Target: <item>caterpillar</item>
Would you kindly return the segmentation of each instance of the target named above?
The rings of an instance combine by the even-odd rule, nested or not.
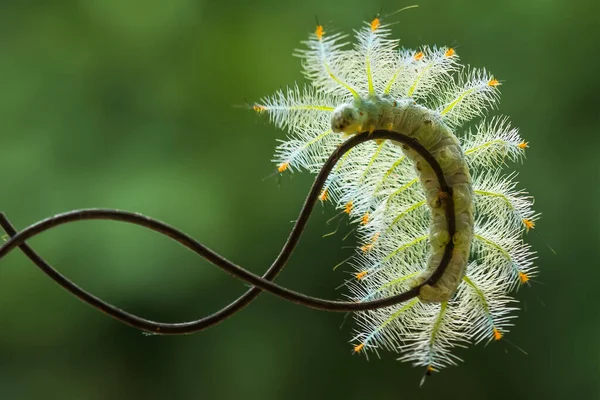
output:
[[[252,106],[257,113],[268,114],[270,121],[290,134],[277,146],[274,161],[280,174],[303,169],[316,174],[328,157],[349,135],[382,130],[400,132],[410,137],[429,151],[441,167],[450,190],[443,192],[429,164],[409,147],[384,140],[362,144],[344,155],[329,176],[320,198],[323,202],[331,201],[357,225],[358,246],[351,263],[356,272],[348,284],[350,299],[359,302],[395,295],[425,282],[440,263],[446,245],[451,241],[454,245],[449,265],[436,284],[421,286],[418,297],[396,306],[355,313],[357,328],[352,340],[354,352],[366,354],[384,349],[401,354],[399,360],[425,367],[428,374],[461,361],[453,349],[472,342],[499,341],[507,334],[517,308],[510,293],[536,276],[535,253],[523,238],[540,217],[533,209],[533,199],[524,191],[516,188],[515,174],[503,175],[502,168],[509,161],[521,161],[528,146],[505,116],[487,117],[487,111],[498,106],[500,81],[487,71],[461,65],[455,49],[447,47],[425,47],[419,50],[400,49],[398,40],[392,39],[390,26],[378,16],[356,31],[356,44],[350,48],[342,32],[328,35],[323,25],[318,25],[301,50],[293,53],[302,59],[303,72],[308,82],[302,88],[297,84],[265,98]],[[441,206],[451,196],[454,217],[452,235]],[[455,136],[459,128],[472,123],[466,134]]]

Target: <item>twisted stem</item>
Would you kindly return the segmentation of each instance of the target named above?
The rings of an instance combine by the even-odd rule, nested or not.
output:
[[[400,294],[372,301],[358,302],[335,301],[309,296],[278,285],[272,281],[285,266],[297,244],[328,176],[338,160],[352,148],[366,141],[386,139],[402,143],[410,147],[422,157],[431,166],[437,177],[441,191],[449,195],[442,196],[449,234],[453,238],[456,228],[452,192],[445,179],[442,169],[430,152],[409,136],[402,133],[383,130],[378,130],[370,134],[366,132],[354,136],[338,147],[325,163],[316,178],[302,208],[290,235],[276,259],[262,277],[254,274],[228,260],[181,231],[162,222],[140,214],[108,209],[90,209],[76,210],[54,216],[36,223],[18,233],[4,214],[0,214],[0,224],[11,238],[0,249],[0,259],[17,247],[37,266],[48,276],[72,294],[97,309],[126,324],[147,332],[169,335],[189,334],[208,328],[228,318],[246,306],[264,290],[295,303],[317,309],[338,312],[360,311],[371,310],[396,305],[418,296],[420,288],[426,284],[433,285],[443,274],[451,259],[454,246],[452,240],[447,244],[440,264],[432,275],[426,282]],[[141,226],[171,238],[235,277],[254,286],[231,303],[215,313],[198,320],[180,323],[166,323],[149,320],[123,310],[97,297],[78,286],[52,267],[27,244],[26,240],[57,226],[77,221],[97,219],[119,221]]]

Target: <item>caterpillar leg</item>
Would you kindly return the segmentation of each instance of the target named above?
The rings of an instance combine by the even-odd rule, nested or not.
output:
[[[456,288],[454,285],[447,285],[443,278],[433,285],[424,285],[419,292],[419,299],[424,302],[439,303],[450,300]],[[418,276],[414,278],[410,284],[413,287],[420,285],[427,281],[431,277],[432,271],[426,270]]]
[[[442,285],[436,284],[435,286],[425,285],[420,289],[419,294],[419,299],[425,302],[433,302],[438,303],[448,301],[451,297],[454,291]]]

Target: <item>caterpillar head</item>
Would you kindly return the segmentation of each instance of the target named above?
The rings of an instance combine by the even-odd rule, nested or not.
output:
[[[331,127],[332,131],[338,133],[353,134],[360,133],[368,118],[365,112],[361,111],[355,104],[343,104],[335,109],[332,115],[331,122]]]

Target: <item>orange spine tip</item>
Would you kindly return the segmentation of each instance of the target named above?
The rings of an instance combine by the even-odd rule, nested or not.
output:
[[[360,280],[364,278],[368,273],[368,271],[363,271],[355,274],[357,280]]]
[[[289,162],[284,162],[278,166],[278,172],[281,173],[287,170],[289,166]]]
[[[526,273],[522,272],[519,272],[519,278],[522,284],[523,284],[528,282],[530,278],[529,277]]]
[[[428,366],[427,367],[427,372],[430,373],[435,372],[435,369],[430,365]]]
[[[327,201],[329,196],[328,191],[327,189],[324,189],[321,193],[319,197],[319,199],[323,202]]]
[[[497,79],[493,78],[488,81],[488,86],[495,87],[496,87],[501,84],[499,82]]]
[[[346,203],[344,211],[346,214],[350,214],[353,208],[353,204],[352,201],[348,201],[350,202]]]
[[[523,221],[522,221],[525,226],[527,231],[534,228],[535,226],[535,222],[529,219],[523,219]]]
[[[456,53],[454,49],[453,48],[449,48],[445,53],[444,55],[447,57],[451,57],[455,55]]]
[[[379,27],[381,23],[381,22],[379,18],[374,18],[376,19],[373,19],[370,25],[371,26],[371,30],[372,32],[376,31]]]
[[[417,52],[419,53],[415,54],[414,59],[418,61],[419,60],[420,60],[424,57],[424,53],[422,52]]]
[[[364,347],[364,344],[362,343],[360,344],[355,346],[354,348],[354,352],[357,353],[361,351]]]
[[[262,113],[262,112],[266,111],[266,107],[261,105],[254,105],[253,108],[254,111],[258,113]]]
[[[361,224],[363,225],[367,225],[369,221],[370,213],[368,212],[366,213],[365,213],[361,220]]]
[[[493,332],[494,340],[499,341],[501,338],[502,340],[503,335],[498,329],[494,328],[493,327]]]
[[[367,253],[369,251],[373,248],[375,243],[378,239],[380,235],[380,233],[375,233],[372,238],[370,243],[366,244],[361,247],[361,249],[363,253]]]
[[[517,145],[520,149],[524,149],[529,147],[528,144],[529,143],[524,141],[522,142]]]
[[[325,35],[324,29],[322,25],[317,25],[315,32],[315,36],[316,35],[318,40],[322,40],[324,33]]]

